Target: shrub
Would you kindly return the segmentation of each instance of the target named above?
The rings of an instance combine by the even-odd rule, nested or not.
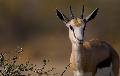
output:
[[[23,51],[23,49],[21,48],[17,48],[16,50],[16,54],[11,58],[7,59],[4,53],[2,53],[4,52],[0,53],[0,71],[1,75],[0,76],[35,76],[33,75],[38,76],[63,76],[64,74],[67,70],[70,64],[66,66],[63,72],[61,73],[54,73],[52,72],[56,69],[52,67],[53,68],[47,69],[46,70],[47,66],[47,65],[49,61],[48,59],[43,59],[43,64],[41,68],[36,68],[38,67],[34,64],[30,63],[30,60],[29,60],[23,64],[24,63],[17,63],[17,59],[18,60],[20,55]]]

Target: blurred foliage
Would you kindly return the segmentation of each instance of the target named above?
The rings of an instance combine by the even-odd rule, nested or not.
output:
[[[19,58],[20,54],[24,53],[23,52],[23,49],[21,48],[17,48],[16,51],[16,55],[11,58],[7,59],[5,56],[5,54],[1,53],[0,56],[0,76],[2,75],[3,76],[35,76],[33,75],[38,76],[63,76],[64,74],[67,70],[69,66],[69,65],[66,66],[64,71],[61,73],[56,73],[52,72],[56,69],[54,68],[52,68],[48,69],[48,66],[47,66],[49,62],[49,60],[48,59],[44,59],[43,62],[43,64],[41,68],[39,68],[34,64],[30,63],[29,59],[26,63],[22,64],[17,62],[19,61],[17,61],[20,57]]]
[[[32,64],[28,61],[24,64],[19,64],[17,63],[17,59],[19,59],[19,54],[23,52],[22,48],[18,48],[16,51],[16,55],[9,59],[6,59],[3,53],[1,53],[0,58],[0,72],[2,76],[25,76],[21,73],[29,71],[33,71],[33,70],[36,65]]]

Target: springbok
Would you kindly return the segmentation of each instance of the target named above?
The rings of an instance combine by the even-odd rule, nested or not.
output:
[[[117,53],[107,42],[94,39],[95,40],[90,40],[85,42],[84,39],[84,32],[86,27],[86,23],[90,21],[95,18],[96,14],[97,16],[98,8],[97,8],[89,15],[85,18],[83,18],[84,9],[84,5],[82,8],[82,10],[80,18],[76,18],[73,14],[72,9],[71,11],[71,7],[70,5],[71,18],[72,18],[71,20],[68,18],[62,13],[57,9],[56,10],[57,13],[56,13],[59,19],[63,21],[65,23],[69,30],[69,37],[72,44],[72,51],[70,59],[70,64],[71,62],[70,66],[73,72],[74,76],[85,76],[87,72],[88,73],[90,73],[93,75],[91,76],[95,76],[96,73],[98,68],[102,68],[106,67],[111,66],[112,63],[112,71],[114,75],[114,76],[118,76],[119,70],[119,55]]]

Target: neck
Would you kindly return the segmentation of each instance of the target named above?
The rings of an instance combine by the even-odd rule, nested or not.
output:
[[[80,62],[82,64],[84,64],[85,58],[85,56],[83,44],[78,44],[72,43],[72,49],[71,58],[73,58],[77,64],[77,62]]]
[[[83,43],[72,43],[72,51],[77,51],[81,52],[83,49]]]

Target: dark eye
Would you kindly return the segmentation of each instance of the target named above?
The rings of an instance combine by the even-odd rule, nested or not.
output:
[[[73,28],[70,24],[70,28],[73,32],[75,30]]]

